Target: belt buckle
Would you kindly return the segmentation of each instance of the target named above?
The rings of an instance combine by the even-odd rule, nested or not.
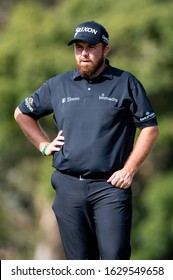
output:
[[[79,175],[79,180],[83,180],[85,179],[81,177],[83,176]]]

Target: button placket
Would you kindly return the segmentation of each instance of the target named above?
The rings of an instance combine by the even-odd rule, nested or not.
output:
[[[86,96],[90,96],[92,91],[92,81],[91,80],[83,79],[84,84],[86,93]]]
[[[88,84],[92,84],[92,81],[90,80],[89,79]],[[88,87],[88,91],[91,91],[91,87]]]

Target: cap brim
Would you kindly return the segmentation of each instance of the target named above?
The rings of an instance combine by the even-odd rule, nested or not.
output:
[[[69,41],[68,46],[72,45],[72,44],[77,42],[78,41],[82,41],[92,45],[95,45],[99,43],[100,41],[94,39],[89,37],[80,37],[82,38],[71,39],[73,40]]]

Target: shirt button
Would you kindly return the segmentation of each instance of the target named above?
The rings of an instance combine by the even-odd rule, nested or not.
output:
[[[88,91],[92,90],[90,89],[92,88],[88,88]]]

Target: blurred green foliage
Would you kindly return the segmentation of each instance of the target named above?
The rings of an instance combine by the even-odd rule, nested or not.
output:
[[[0,1],[0,12],[3,16],[4,20],[0,22],[1,26],[0,35],[0,129],[0,177],[1,181],[0,194],[0,256],[9,259],[32,259],[34,255],[34,250],[40,238],[39,221],[40,210],[46,200],[50,202],[50,208],[54,193],[50,186],[50,177],[53,170],[51,166],[51,158],[42,158],[36,150],[23,135],[13,118],[13,112],[18,103],[40,86],[48,78],[75,67],[73,52],[73,47],[67,47],[67,42],[72,36],[75,26],[82,21],[95,20],[105,25],[110,35],[111,50],[109,57],[112,65],[132,72],[144,84],[158,117],[160,129],[160,136],[151,154],[135,177],[133,189],[134,195],[134,213],[132,237],[132,259],[173,259],[173,253],[173,148],[173,113],[172,109],[173,99],[173,61],[172,57],[173,43],[173,1],[145,0],[138,1],[134,0],[110,0],[106,3],[99,0],[89,0],[82,2],[78,0],[64,1],[8,1]],[[53,137],[58,133],[52,121],[52,115],[42,120],[42,125],[50,136]]]

